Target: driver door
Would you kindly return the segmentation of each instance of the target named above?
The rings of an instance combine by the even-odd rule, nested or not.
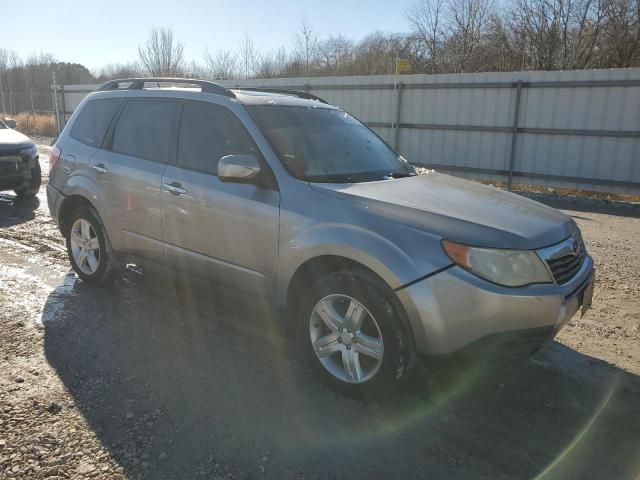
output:
[[[277,257],[280,195],[277,189],[264,188],[251,183],[222,182],[217,175],[217,165],[220,158],[233,154],[250,154],[261,160],[261,155],[247,130],[233,112],[225,107],[207,102],[185,102],[182,107],[176,163],[167,167],[162,178],[162,218],[165,261],[175,268],[255,294],[270,296],[274,285]],[[267,168],[264,161],[262,168]]]

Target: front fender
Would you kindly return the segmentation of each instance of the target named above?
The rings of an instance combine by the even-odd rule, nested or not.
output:
[[[285,306],[287,293],[291,280],[298,269],[307,261],[320,256],[339,256],[361,264],[375,273],[387,283],[393,290],[429,272],[422,271],[424,261],[419,267],[412,257],[390,240],[376,233],[356,225],[340,224],[315,224],[304,230],[281,246],[276,285],[275,300],[279,306]]]

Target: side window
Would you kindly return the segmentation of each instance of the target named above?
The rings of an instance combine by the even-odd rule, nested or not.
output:
[[[178,165],[184,168],[216,175],[218,162],[223,156],[234,154],[251,154],[260,159],[260,154],[253,140],[239,119],[227,108],[204,102],[198,103],[185,103],[183,110],[178,147]]]
[[[140,158],[165,163],[169,160],[173,128],[178,103],[171,101],[145,100],[130,100],[126,105],[120,117],[114,130],[111,150],[115,152]]]
[[[107,129],[114,115],[121,103],[121,99],[103,99],[89,101],[84,107],[74,122],[69,135],[76,140],[85,144],[98,148],[101,144]]]

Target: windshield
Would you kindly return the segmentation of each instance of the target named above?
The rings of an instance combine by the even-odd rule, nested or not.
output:
[[[415,175],[413,168],[374,133],[349,114],[339,110],[313,107],[302,107],[263,105],[246,106],[250,114],[268,140],[286,169],[295,177],[302,180],[318,182],[358,182],[371,181]]]
[[[0,122],[0,129],[4,129],[7,128],[3,122],[2,121],[1,119]]]

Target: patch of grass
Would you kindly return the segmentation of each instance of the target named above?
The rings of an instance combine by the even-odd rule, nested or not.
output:
[[[12,118],[18,123],[16,129],[21,132],[28,135],[56,136],[55,118],[53,113],[37,113],[33,114],[29,112],[20,112]]]

